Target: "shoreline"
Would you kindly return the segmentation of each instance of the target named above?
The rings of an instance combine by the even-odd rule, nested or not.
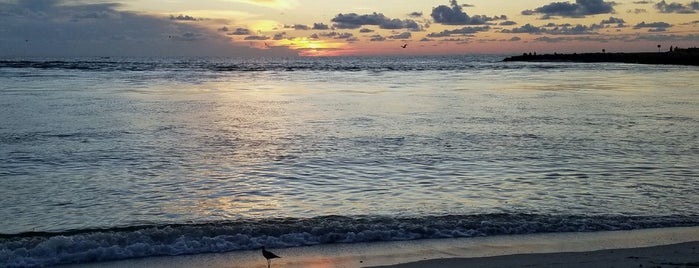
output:
[[[568,267],[575,268],[598,267],[699,267],[699,242],[688,242],[684,243],[638,248],[611,249],[594,251],[547,253],[515,254],[511,255],[471,258],[458,258],[434,259],[409,263],[385,266],[376,266],[372,268],[407,268],[430,267],[459,267],[502,268],[518,267],[522,268],[529,267]]]
[[[587,63],[610,62],[640,64],[678,65],[699,66],[699,50],[695,49],[688,49],[669,52],[650,52],[628,53],[591,53],[555,54],[525,54],[517,56],[506,57],[503,61],[508,62],[580,62]]]
[[[438,239],[346,244],[335,244],[279,249],[268,249],[283,257],[272,261],[272,267],[393,267],[397,268],[422,267],[515,267],[521,264],[530,264],[526,267],[550,267],[582,265],[577,267],[588,267],[609,262],[621,263],[617,267],[638,267],[653,262],[676,263],[683,267],[699,261],[699,226],[694,227],[685,227],[580,233],[554,233],[447,239]],[[258,250],[165,257],[157,257],[85,264],[57,266],[82,268],[101,267],[160,267],[164,268],[187,267],[266,267],[267,263]],[[571,260],[563,265],[560,261]]]

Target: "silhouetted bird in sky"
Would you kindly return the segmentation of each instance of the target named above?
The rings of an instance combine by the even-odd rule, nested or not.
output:
[[[406,48],[408,44],[407,43],[401,46],[402,48]]]
[[[266,250],[264,246],[261,248],[262,254],[267,260],[268,264],[268,268],[270,268],[271,264],[271,259],[278,258],[282,258],[277,255],[271,252]]]

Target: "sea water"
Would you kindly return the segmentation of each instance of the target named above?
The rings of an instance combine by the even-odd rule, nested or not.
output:
[[[240,59],[211,58],[201,59],[92,58],[0,60],[0,266],[37,266],[148,257],[325,244],[576,231],[618,230],[699,225],[699,71],[698,67],[595,63],[504,63],[501,56],[426,56],[422,57],[367,57]]]

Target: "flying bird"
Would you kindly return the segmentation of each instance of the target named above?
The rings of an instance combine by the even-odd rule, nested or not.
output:
[[[407,43],[401,46],[402,48],[406,48],[408,44]]]
[[[264,246],[261,249],[262,254],[267,260],[268,264],[268,268],[270,268],[271,264],[271,259],[278,258],[282,258],[277,255],[271,252],[266,250]]]

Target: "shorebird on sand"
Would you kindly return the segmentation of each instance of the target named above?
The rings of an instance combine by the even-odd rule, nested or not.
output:
[[[264,246],[261,249],[262,255],[267,259],[268,267],[269,268],[270,268],[271,264],[271,259],[278,258],[282,258],[277,255],[276,254],[266,250]]]

